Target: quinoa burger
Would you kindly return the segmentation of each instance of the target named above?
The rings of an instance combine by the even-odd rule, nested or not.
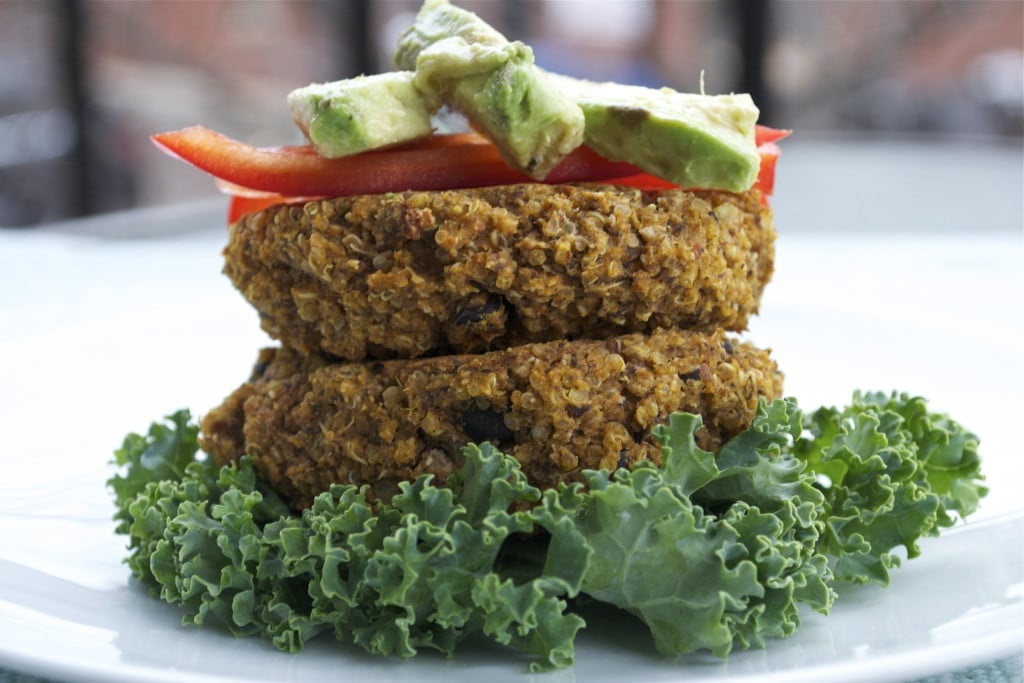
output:
[[[700,414],[703,423],[696,440],[712,451],[751,425],[760,400],[781,395],[781,378],[767,353],[718,331],[709,333],[668,329],[596,340],[555,341],[522,345],[485,353],[370,362],[333,362],[319,355],[304,355],[287,348],[263,351],[252,378],[202,420],[203,446],[221,465],[248,455],[261,475],[296,506],[304,507],[334,483],[367,484],[375,496],[387,498],[398,490],[398,484],[428,473],[441,485],[463,463],[462,450],[469,443],[490,442],[516,459],[530,482],[544,489],[579,478],[581,470],[628,468],[643,460],[661,463],[661,449],[650,430],[676,411]]]
[[[569,79],[537,69],[528,48],[505,39],[474,15],[444,2],[428,2],[399,43],[395,72],[299,88],[288,97],[294,117],[312,147],[256,150],[199,127],[153,137],[160,146],[212,173],[235,195],[224,272],[259,313],[263,329],[284,346],[203,423],[204,446],[222,464],[250,455],[261,475],[300,507],[334,483],[370,484],[378,494],[424,473],[442,480],[461,463],[461,449],[470,442],[490,441],[517,457],[531,481],[545,487],[576,479],[586,467],[628,468],[640,460],[661,461],[649,430],[677,410],[702,415],[701,444],[711,448],[748,427],[760,400],[781,396],[781,374],[766,352],[724,334],[744,331],[773,270],[775,232],[769,204],[779,132],[756,124],[757,111],[747,95],[707,96]],[[474,132],[435,135],[431,117],[442,106],[460,113]]]
[[[242,216],[230,230],[225,272],[259,313],[262,326],[272,336],[302,353],[320,353],[341,359],[402,358],[488,351],[528,343],[580,338],[597,339],[660,328],[743,331],[772,272],[775,234],[770,211],[755,192],[661,190],[652,192],[620,185],[523,183],[488,187],[432,191],[408,191],[317,200],[300,205],[285,205]]]

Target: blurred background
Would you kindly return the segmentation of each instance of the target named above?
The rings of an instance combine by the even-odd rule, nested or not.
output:
[[[0,226],[24,227],[116,210],[170,204],[217,195],[208,177],[161,155],[147,139],[151,133],[200,123],[252,144],[272,145],[302,142],[284,101],[294,87],[388,69],[398,33],[412,22],[418,0],[0,0]],[[766,124],[796,129],[800,138],[950,141],[1000,150],[1011,168],[1024,165],[1024,3],[1020,0],[465,0],[457,4],[477,12],[509,37],[532,45],[540,66],[591,79],[671,86],[680,90],[716,92],[745,91],[754,95]]]

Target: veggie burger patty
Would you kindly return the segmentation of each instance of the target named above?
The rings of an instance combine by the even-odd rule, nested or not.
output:
[[[581,469],[627,467],[643,459],[661,463],[661,449],[651,435],[651,428],[677,410],[701,415],[705,425],[695,434],[700,447],[711,450],[749,426],[761,397],[772,399],[781,395],[781,378],[768,353],[716,331],[709,333],[666,329],[599,340],[560,341],[523,345],[489,353],[387,361],[333,362],[320,355],[301,354],[287,348],[263,350],[251,378],[202,421],[203,447],[222,465],[248,453],[260,475],[298,507],[304,507],[333,483],[370,483],[375,495],[387,498],[397,490],[396,482],[429,473],[440,483],[463,462],[459,449],[468,443],[490,441],[518,460],[530,482],[544,489],[577,478]]]
[[[264,330],[293,349],[351,360],[476,352],[556,339],[601,338],[665,327],[742,330],[758,308],[759,298],[773,270],[775,232],[770,210],[760,202],[760,194],[677,190],[647,192],[623,186],[551,185],[534,183],[460,190],[408,192],[340,198],[276,207],[242,217],[231,229],[224,270],[260,315]]]

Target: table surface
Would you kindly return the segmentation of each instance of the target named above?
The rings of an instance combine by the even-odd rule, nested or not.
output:
[[[963,365],[951,373],[946,355],[982,338],[1006,356],[971,360],[977,367],[1003,373],[1007,393],[1022,384],[1022,236],[1024,232],[1024,155],[1019,144],[942,145],[887,141],[813,140],[786,146],[774,205],[779,233],[777,272],[749,334],[773,348],[787,375],[787,387],[806,405],[843,402],[852,388],[897,378],[941,407],[964,407],[963,420],[977,429],[993,455],[988,471],[993,491],[980,514],[992,517],[1021,510],[1017,486],[1004,485],[1024,475],[1009,404],[964,402],[974,386]],[[19,454],[45,447],[110,445],[111,429],[140,426],[178,406],[215,406],[237,379],[246,376],[256,348],[268,342],[257,328],[256,315],[239,303],[219,272],[218,251],[224,236],[223,201],[206,201],[73,221],[32,231],[0,230],[0,346],[9,352],[0,375],[0,430],[6,442],[0,451],[8,472]],[[827,346],[813,344],[810,337],[843,334],[842,321],[821,314],[832,309],[860,316],[885,298],[892,330],[927,328],[927,346],[909,347],[897,338],[863,346],[862,357],[836,364]],[[1021,681],[1022,656],[1012,655],[920,679],[930,681]],[[202,329],[161,329],[160,315],[186,309],[206,300],[206,314],[226,321],[215,339],[204,338]],[[161,339],[141,348],[137,337],[82,348],[75,339],[90,339],[113,321],[120,330],[130,323],[146,331],[160,330]],[[52,363],[37,370],[16,369],[19,351],[38,358],[40,345],[52,351]],[[0,669],[0,683],[38,681],[30,673]],[[800,301],[819,316],[812,321],[785,315]],[[123,388],[141,380],[162,390],[130,393]],[[194,365],[204,368],[199,378],[182,370]],[[806,325],[806,335],[795,334],[793,327]],[[9,625],[0,620],[0,639]],[[892,297],[905,301],[894,309]]]

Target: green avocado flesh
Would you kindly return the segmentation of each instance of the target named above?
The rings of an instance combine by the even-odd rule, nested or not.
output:
[[[414,73],[406,71],[359,77],[342,81],[314,84],[292,91],[288,97],[288,104],[296,123],[321,155],[331,159],[427,136],[432,132],[430,115],[422,96],[413,83]]]
[[[446,0],[426,0],[413,25],[401,35],[393,60],[400,71],[308,86],[292,92],[287,99],[295,120],[323,157],[339,157],[432,134],[431,118],[444,104],[461,113],[476,130],[493,141],[508,164],[541,181],[571,151],[585,143],[608,160],[630,162],[643,171],[684,187],[745,191],[754,184],[761,164],[754,137],[759,111],[748,94],[710,95],[682,93],[674,90],[586,81],[546,72],[535,65],[533,51],[521,42],[508,40],[476,15],[452,5]]]
[[[647,172],[682,186],[743,191],[749,188],[757,178],[760,162],[754,136],[759,111],[748,94],[713,96],[683,93],[668,88],[654,89],[610,83],[595,83],[552,74],[550,79],[576,100],[586,116],[585,143],[609,160],[630,162]]]
[[[546,75],[534,65],[532,49],[519,42],[511,42],[474,14],[441,1],[427,1],[418,15],[415,24],[402,35],[394,58],[397,68],[416,71],[415,82],[434,109],[444,102],[461,112],[477,130],[495,142],[509,164],[538,179],[543,179],[558,162],[582,143],[585,123],[583,113],[577,104],[552,85]]]

